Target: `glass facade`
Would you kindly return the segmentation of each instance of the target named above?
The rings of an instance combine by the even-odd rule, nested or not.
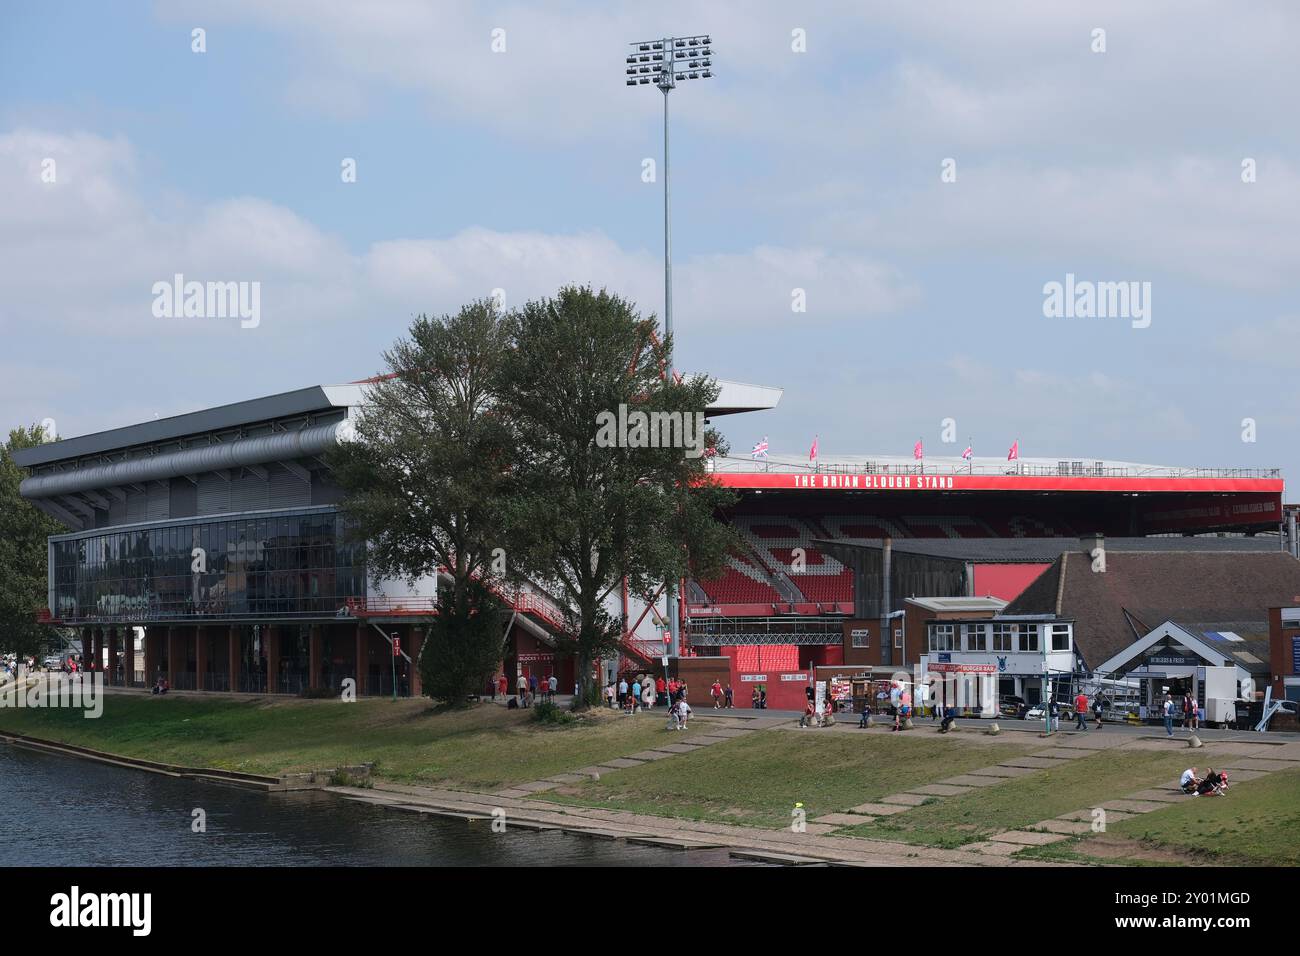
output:
[[[344,539],[343,519],[333,508],[284,514],[262,513],[240,517],[197,519],[193,522],[94,532],[51,542],[55,616],[65,621],[145,621],[250,617],[259,618],[332,616],[351,598],[365,597],[364,544]]]

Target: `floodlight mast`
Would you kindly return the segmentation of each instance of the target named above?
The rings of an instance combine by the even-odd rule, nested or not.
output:
[[[626,59],[626,86],[648,85],[652,82],[662,91],[664,99],[663,124],[664,161],[663,166],[664,196],[664,328],[668,346],[667,366],[670,379],[676,375],[672,349],[672,280],[668,94],[676,88],[677,81],[712,78],[711,39],[707,34],[636,42],[631,44],[635,52]],[[670,583],[667,589],[667,604],[672,653],[680,653],[680,621],[676,587]]]

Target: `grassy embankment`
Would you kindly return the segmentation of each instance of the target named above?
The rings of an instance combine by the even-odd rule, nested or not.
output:
[[[1146,787],[1169,785],[1186,766],[1186,753],[1136,750],[1102,752],[955,797],[951,797],[850,830],[855,835],[950,847],[980,841],[1005,830],[1027,827],[1068,812],[1120,798]]]
[[[1172,864],[1300,866],[1300,768],[1233,784],[1225,798],[1191,798],[1160,811],[1112,824],[1105,834],[1090,834],[1073,841],[1033,849],[1033,856],[1095,863],[1103,861],[1125,863],[1148,856]]]
[[[575,724],[552,728],[533,722],[530,711],[511,711],[486,702],[463,711],[435,711],[428,700],[365,699],[347,704],[334,700],[226,700],[175,693],[164,698],[110,693],[101,718],[85,719],[80,710],[0,708],[0,729],[129,756],[189,766],[212,767],[268,774],[330,768],[374,760],[378,777],[404,782],[495,789],[598,763],[663,742],[666,733],[659,717],[631,718],[603,713]]]
[[[691,819],[772,827],[789,826],[794,805],[801,802],[809,820],[826,813],[839,812],[893,794],[1042,748],[1038,742],[960,743],[950,738],[838,734],[808,734],[774,730],[743,737],[672,758],[618,771],[591,783],[566,787],[543,796],[555,801]]]

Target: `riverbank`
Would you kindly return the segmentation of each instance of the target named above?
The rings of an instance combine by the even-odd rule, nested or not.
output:
[[[0,710],[0,729],[186,766],[275,775],[373,763],[372,787],[330,786],[336,795],[401,812],[505,823],[507,827],[574,832],[683,848],[719,847],[774,862],[834,862],[861,865],[1064,863],[1186,864],[1190,857],[1229,864],[1300,863],[1290,848],[1300,845],[1300,742],[1249,734],[1209,741],[1199,750],[1163,735],[1060,732],[1047,740],[1028,733],[987,735],[972,727],[944,736],[925,726],[904,734],[847,725],[804,730],[778,717],[700,714],[685,735],[666,730],[661,712],[629,717],[601,710],[562,727],[538,724],[529,713],[485,702],[463,711],[438,711],[426,701],[338,701],[112,693],[100,718],[87,721],[77,710]],[[1188,763],[1230,769],[1234,787],[1226,800],[1194,800],[1176,792],[1177,774]]]
[[[177,692],[160,697],[139,693],[109,693],[101,717],[86,720],[80,710],[53,708],[0,708],[0,730],[166,763],[274,776],[371,763],[375,773],[393,781],[493,790],[640,750],[662,737],[663,721],[653,714],[631,718],[600,712],[577,724],[550,728],[531,719],[532,710],[514,711],[486,702],[458,711],[438,710],[426,699],[364,699],[354,702],[273,697],[233,699]]]

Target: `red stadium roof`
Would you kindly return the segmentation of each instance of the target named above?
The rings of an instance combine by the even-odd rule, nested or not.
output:
[[[720,472],[713,475],[721,485],[732,489],[831,491],[855,490],[900,492],[951,491],[1095,492],[1250,492],[1280,494],[1285,486],[1282,478],[1243,477],[1085,476],[1061,475],[1022,475],[831,473],[785,473],[756,471],[752,472]]]

